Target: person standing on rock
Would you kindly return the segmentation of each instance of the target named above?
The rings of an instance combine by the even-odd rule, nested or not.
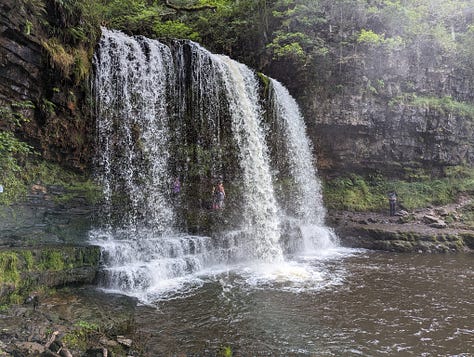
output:
[[[390,212],[390,216],[395,216],[396,207],[397,197],[396,193],[395,192],[391,192],[388,194],[389,206]]]

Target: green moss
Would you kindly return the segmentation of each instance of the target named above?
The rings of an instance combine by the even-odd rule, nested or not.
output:
[[[474,203],[471,203],[466,205],[458,212],[460,221],[468,227],[473,228],[474,228]]]
[[[80,47],[73,51],[74,57],[74,63],[73,72],[75,83],[78,84],[86,79],[90,75],[92,63],[91,58],[86,48]]]
[[[82,250],[79,250],[80,257],[77,261],[81,263],[81,265],[90,266],[96,266],[98,263],[100,259],[100,249],[90,250],[87,251],[87,253],[84,249],[80,249]]]
[[[86,349],[89,344],[89,339],[91,339],[95,333],[99,331],[99,326],[94,323],[90,323],[86,321],[78,321],[75,325],[73,330],[69,332],[62,338],[62,342],[68,347],[74,349],[82,350]]]
[[[466,233],[461,233],[460,235],[464,243],[468,248],[473,249],[474,249],[474,233],[464,232]]]
[[[0,194],[0,204],[8,205],[24,199],[29,187],[34,184],[39,182],[44,186],[60,186],[64,188],[64,192],[53,196],[55,203],[66,203],[78,197],[84,198],[88,204],[95,204],[101,197],[101,190],[97,184],[92,181],[88,177],[66,169],[56,164],[42,160],[33,159],[25,161],[23,165],[9,168],[4,167],[4,171],[0,175],[4,189],[4,193]]]
[[[436,111],[444,115],[452,114],[474,119],[474,105],[469,103],[456,101],[451,96],[439,97],[419,97],[414,93],[405,93],[394,98],[389,102],[389,106],[393,107],[394,106],[400,104],[412,106],[412,107],[426,109]]]
[[[369,180],[357,175],[351,175],[348,177],[338,177],[336,180],[326,181],[324,188],[324,194],[326,206],[329,208],[350,210],[357,211],[380,210],[385,207],[385,196],[382,187],[386,183],[382,181],[370,184]]]
[[[40,270],[58,271],[76,268],[82,266],[96,266],[100,258],[100,250],[96,249],[89,249],[85,247],[78,247],[70,246],[72,247],[48,248],[44,248],[41,253],[38,266]]]
[[[17,252],[12,252],[6,251],[8,252],[0,252],[0,283],[18,284],[20,280],[19,264],[19,260]]]
[[[29,101],[12,102],[7,105],[0,106],[0,121],[5,124],[0,133],[0,182],[4,187],[4,191],[0,195],[0,204],[8,204],[18,199],[26,190],[26,185],[21,179],[22,164],[27,157],[33,152],[31,146],[15,137],[15,130],[30,120],[26,113],[34,109],[34,105]]]
[[[450,96],[440,97],[442,98],[434,97],[417,97],[415,96],[412,101],[411,104],[418,107],[426,108],[437,111],[445,115],[449,114],[453,114],[474,119],[474,105],[463,102],[459,102],[455,100]]]
[[[391,241],[392,248],[391,250],[399,252],[409,252],[413,251],[413,244],[410,242],[399,240],[393,240],[395,241]]]
[[[47,250],[42,253],[39,266],[41,270],[46,270],[59,271],[64,269],[66,265],[65,264],[65,258],[60,252],[52,250]]]
[[[399,240],[410,242],[413,242],[417,240],[418,239],[418,235],[414,232],[398,232],[397,237],[398,241]]]
[[[70,269],[81,267],[98,267],[100,256],[100,251],[97,247],[83,246],[85,247],[69,246],[62,246],[60,247],[21,248],[16,249],[0,251],[0,304],[7,304],[20,302],[33,291],[44,294],[57,284],[62,284],[70,273]]]
[[[28,250],[23,250],[25,251],[21,251],[20,253],[24,260],[26,265],[26,269],[29,271],[31,271],[33,269],[34,265],[34,261],[33,254],[32,252]]]
[[[24,297],[17,293],[14,293],[9,296],[9,300],[10,304],[19,304],[23,302],[24,301]]]
[[[63,195],[55,196],[55,201],[63,203],[69,201],[79,195],[85,197],[88,203],[95,203],[101,196],[99,187],[88,178],[84,176],[62,168],[58,165],[41,160],[36,160],[24,161],[22,165],[10,158],[4,156],[0,158],[0,167],[2,170],[0,174],[1,182],[4,188],[4,192],[0,194],[0,204],[9,205],[20,200],[24,199],[28,189],[34,183],[40,182],[44,185],[56,185],[64,187],[65,191]],[[0,154],[2,152],[0,144]]]
[[[218,356],[223,357],[232,357],[233,355],[232,348],[229,346],[223,346],[225,347],[221,347],[219,351]]]
[[[457,251],[461,251],[464,249],[464,245],[465,246],[463,241],[458,239],[458,240],[450,242],[447,243],[446,246],[449,250],[459,252]]]
[[[72,67],[74,63],[74,56],[70,53],[70,50],[65,47],[58,38],[51,38],[41,41],[42,45],[48,54],[50,59],[50,64],[52,68],[60,71],[65,77],[69,77],[70,72]]]
[[[260,72],[257,72],[258,77],[263,86],[263,89],[264,97],[266,97],[268,93],[270,84],[270,80],[269,77],[264,74]]]

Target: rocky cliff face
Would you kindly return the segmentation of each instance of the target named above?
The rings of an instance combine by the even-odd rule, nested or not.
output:
[[[318,159],[318,167],[324,173],[331,175],[352,172],[364,173],[372,171],[403,176],[420,168],[438,173],[446,166],[474,164],[474,117],[473,110],[474,94],[473,74],[454,63],[454,58],[447,53],[426,45],[385,53],[379,49],[370,48],[360,49],[355,60],[345,65],[342,76],[332,73],[324,76],[331,79],[324,85],[290,83],[281,79],[291,89],[298,88],[299,98]],[[33,119],[17,133],[30,143],[46,158],[83,171],[89,167],[93,148],[90,141],[92,122],[89,105],[85,105],[87,78],[79,82],[61,72],[60,66],[52,61],[47,50],[47,36],[39,18],[50,23],[61,22],[58,27],[64,26],[64,20],[57,8],[47,1],[42,16],[36,17],[33,2],[5,0],[0,4],[0,105],[28,100],[34,103],[35,108],[27,110],[25,115]],[[459,107],[462,103],[470,107],[470,113]],[[268,73],[280,79],[285,74]],[[0,121],[0,129],[9,125]]]
[[[37,36],[29,36],[24,33],[25,29],[25,20],[20,13],[17,5],[12,1],[4,1],[0,6],[1,11],[0,16],[0,29],[1,33],[0,42],[0,52],[1,58],[0,74],[1,80],[0,91],[1,99],[4,101],[14,98],[18,100],[35,99],[40,97],[41,91],[41,70],[42,62],[41,45]]]
[[[22,109],[22,114],[30,120],[18,131],[18,136],[34,147],[44,158],[58,162],[66,166],[81,170],[86,169],[89,163],[91,149],[88,141],[90,124],[89,110],[83,107],[85,99],[84,86],[77,85],[53,64],[44,47],[48,40],[44,24],[60,20],[54,18],[55,12],[51,6],[36,8],[33,2],[5,0],[0,3],[0,103],[2,107],[21,102],[29,101],[34,104],[34,108]],[[1,117],[0,124],[1,129],[9,128],[9,124]]]
[[[310,88],[310,94],[301,99],[311,135],[315,143],[320,170],[330,175],[351,172],[367,173],[373,171],[391,175],[403,176],[419,169],[425,169],[436,174],[441,172],[444,166],[472,165],[474,161],[474,134],[473,95],[474,83],[472,73],[458,70],[450,58],[443,57],[431,58],[427,56],[418,59],[408,49],[384,57],[377,51],[368,52],[364,59],[351,69],[345,83],[335,88],[327,88],[322,94],[320,89]]]

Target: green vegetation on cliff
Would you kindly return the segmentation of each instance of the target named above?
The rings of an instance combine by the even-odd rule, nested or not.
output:
[[[89,0],[20,0],[15,5],[19,14],[24,17],[24,34],[28,36],[37,35],[49,59],[51,68],[58,70],[65,79],[71,79],[77,84],[87,78],[90,72],[91,61],[95,44],[100,35],[99,26],[100,18],[96,9],[97,5],[95,1]]]
[[[0,203],[8,202],[16,198],[19,192],[21,192],[24,188],[22,183],[18,178],[22,171],[22,165],[25,159],[32,150],[31,146],[16,137],[14,131],[24,122],[29,120],[22,114],[22,109],[27,108],[31,108],[32,102],[23,102],[21,103],[13,103],[9,106],[4,106],[0,107],[0,117],[5,126],[0,133],[0,185],[3,186],[4,192],[0,194]]]
[[[3,187],[3,191],[0,195],[0,204],[9,204],[13,202],[24,198],[30,186],[39,183],[42,185],[58,185],[63,186],[68,192],[57,199],[67,200],[69,196],[76,192],[83,194],[92,203],[98,196],[98,190],[96,185],[88,178],[84,174],[79,174],[63,168],[57,164],[40,159],[31,146],[17,137],[15,133],[19,126],[24,122],[31,120],[23,114],[22,110],[29,109],[33,106],[31,102],[23,102],[19,103],[13,103],[9,106],[0,106],[0,114],[2,121],[7,124],[1,133],[0,131],[0,183]]]
[[[229,55],[267,73],[285,69],[288,73],[288,78],[314,80],[327,84],[346,80],[354,66],[362,65],[375,55],[379,57],[389,53],[396,54],[403,49],[418,56],[420,62],[437,57],[452,57],[459,67],[472,74],[474,70],[473,56],[474,52],[472,16],[472,5],[466,0],[432,1],[426,0],[414,2],[383,0],[372,1],[320,0],[315,1],[303,0],[243,0],[239,1],[221,0],[196,0],[154,1],[137,0],[117,1],[98,1],[86,7],[90,18],[100,19],[106,26],[119,29],[132,34],[141,34],[151,37],[186,38],[199,41],[212,50]],[[433,51],[426,52],[427,47]]]
[[[350,71],[353,66],[361,64],[378,49],[380,55],[408,48],[422,60],[432,55],[424,52],[427,46],[436,51],[435,56],[452,56],[471,73],[474,69],[472,60],[474,51],[472,16],[472,7],[468,0],[433,1],[427,0],[413,2],[386,0],[369,1],[361,0],[350,2],[343,0],[298,0],[294,1],[282,0],[173,0],[125,0],[79,1],[35,0],[35,13],[42,12],[52,4],[57,14],[64,21],[49,21],[48,25],[54,36],[44,43],[52,58],[70,67],[73,63],[74,51],[88,40],[94,41],[97,37],[99,24],[124,31],[130,34],[139,34],[154,38],[185,38],[198,41],[215,51],[228,54],[260,70],[285,68],[302,80],[302,74],[313,79],[329,79],[328,75],[336,75],[345,79],[343,72]],[[60,45],[77,46],[69,51]],[[26,6],[32,7],[29,0],[22,0]],[[325,73],[331,69],[335,74]]]
[[[432,96],[428,97],[424,96],[418,96],[413,93],[406,93],[390,99],[389,106],[393,107],[398,104],[410,106],[416,108],[422,108],[428,111],[434,111],[446,116],[455,115],[473,120],[474,120],[474,105],[466,102],[455,101],[451,96],[437,97]]]
[[[391,180],[380,175],[374,175],[367,177],[356,175],[351,175],[347,177],[340,177],[326,182],[324,189],[325,205],[331,209],[357,211],[386,211],[388,206],[387,194],[392,191],[397,192],[400,207],[410,210],[427,207],[433,205],[445,205],[456,201],[460,194],[474,195],[474,170],[460,167],[446,169],[445,178],[433,178],[422,172],[413,173],[407,176],[407,180]],[[471,222],[472,218],[466,215],[465,219]]]

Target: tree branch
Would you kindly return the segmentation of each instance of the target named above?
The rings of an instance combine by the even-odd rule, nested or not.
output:
[[[185,11],[189,12],[205,10],[211,10],[216,11],[217,7],[215,6],[209,5],[205,5],[185,6],[180,6],[173,4],[168,0],[165,0],[165,5],[170,8],[173,9],[178,12],[181,11]]]

